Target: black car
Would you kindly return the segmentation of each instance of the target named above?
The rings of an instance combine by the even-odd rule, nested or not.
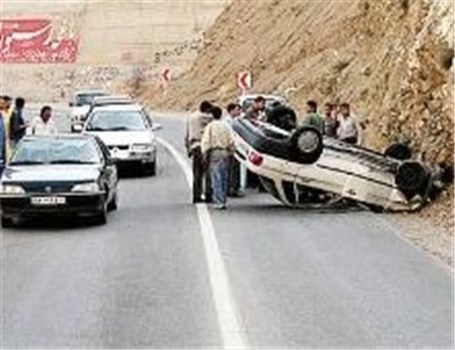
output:
[[[11,227],[15,222],[24,219],[46,215],[88,217],[95,220],[96,224],[106,224],[108,210],[117,210],[117,187],[118,179],[116,166],[104,144],[98,138],[87,135],[53,135],[51,136],[27,136],[19,144],[9,164],[2,175],[0,186],[0,198],[1,220],[2,227]]]

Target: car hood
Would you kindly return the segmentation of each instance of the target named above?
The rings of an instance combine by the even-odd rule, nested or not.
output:
[[[141,144],[149,144],[154,142],[155,137],[152,132],[146,131],[117,131],[115,132],[87,132],[87,134],[95,135],[99,137],[107,146],[118,145],[129,145],[134,143]]]
[[[101,165],[97,164],[97,165],[86,164],[82,165],[34,165],[14,166],[10,166],[6,168],[2,177],[2,182],[12,182],[17,183],[38,181],[43,182],[51,182],[55,181],[60,182],[75,182],[94,181],[98,179],[101,169]]]
[[[85,105],[81,106],[73,107],[72,111],[72,115],[74,116],[78,116],[87,114],[90,108],[90,106],[88,105]]]

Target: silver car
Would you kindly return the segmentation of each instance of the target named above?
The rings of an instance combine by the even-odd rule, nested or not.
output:
[[[118,166],[130,168],[140,168],[152,176],[156,175],[157,152],[156,137],[155,132],[162,127],[158,124],[154,124],[142,106],[135,104],[127,104],[123,105],[110,105],[95,107],[89,115],[83,128],[83,133],[96,135],[102,140],[109,150],[112,158],[116,160]]]

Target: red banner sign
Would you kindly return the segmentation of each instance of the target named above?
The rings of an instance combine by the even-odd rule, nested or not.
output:
[[[47,19],[27,19],[14,20],[10,19],[8,20],[0,20],[0,62],[9,63],[71,63],[76,61],[78,50],[78,40],[73,38],[63,37],[56,39],[53,35],[53,29],[52,22]]]

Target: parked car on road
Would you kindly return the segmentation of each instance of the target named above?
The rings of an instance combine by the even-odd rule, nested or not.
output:
[[[135,104],[121,104],[119,105],[108,105],[99,107],[95,107],[89,115],[83,129],[83,134],[95,135],[99,137],[105,144],[109,150],[111,155],[117,162],[120,167],[127,167],[131,169],[138,166],[152,176],[156,175],[157,152],[156,137],[155,132],[162,127],[158,124],[154,124],[142,106]]]
[[[76,125],[72,128],[72,132],[81,132],[84,124],[89,114],[91,114],[94,109],[98,107],[106,106],[111,105],[130,105],[135,103],[129,96],[123,95],[109,95],[105,96],[97,96],[93,98],[89,106],[85,115],[80,119],[80,123]]]
[[[0,184],[0,195],[1,223],[2,227],[10,227],[17,221],[29,218],[42,218],[49,215],[64,216],[75,216],[92,218],[99,224],[106,223],[108,211],[117,209],[117,187],[118,179],[116,165],[103,143],[95,137],[86,135],[66,135],[62,134],[49,136],[26,136],[19,144],[10,163],[6,168],[2,176]]]
[[[236,120],[233,125],[236,148],[236,157],[252,172],[259,175],[264,186],[269,192],[283,203],[290,206],[298,206],[305,201],[308,194],[333,194],[362,203],[374,210],[409,211],[418,209],[426,203],[429,196],[436,188],[438,172],[417,161],[409,159],[411,154],[403,146],[390,148],[383,154],[361,147],[344,143],[335,139],[322,136],[318,130],[307,126],[288,132],[267,123],[240,118]]]
[[[69,105],[72,107],[71,116],[71,131],[77,131],[78,127],[80,129],[88,112],[89,112],[90,106],[94,98],[102,96],[108,96],[109,94],[108,92],[101,90],[83,90],[85,91],[80,91],[75,94],[74,99]]]

